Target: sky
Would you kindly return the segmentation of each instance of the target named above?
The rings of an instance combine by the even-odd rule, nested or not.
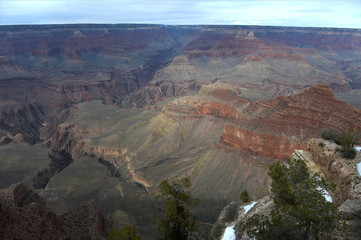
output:
[[[50,0],[0,0],[0,25],[29,24],[109,23],[142,23],[176,25],[197,25],[201,24],[218,25],[257,25],[280,26],[317,27],[361,28],[361,0],[275,0],[235,0],[231,1],[203,0],[185,0],[181,1],[173,0],[154,1],[148,0],[141,1],[137,0]]]

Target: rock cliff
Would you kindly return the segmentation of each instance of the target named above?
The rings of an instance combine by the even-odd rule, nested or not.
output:
[[[35,169],[31,185],[42,189],[40,193],[53,208],[67,209],[93,198],[101,210],[114,217],[118,227],[130,224],[140,225],[144,236],[148,235],[150,218],[157,213],[149,198],[148,191],[153,191],[162,180],[173,175],[189,176],[193,184],[192,192],[203,201],[198,213],[204,222],[212,222],[226,202],[236,199],[245,186],[252,186],[251,195],[258,198],[268,194],[268,179],[265,167],[277,159],[285,159],[296,149],[306,150],[309,138],[319,136],[322,128],[346,129],[350,127],[361,128],[360,111],[335,98],[333,92],[343,93],[344,99],[359,106],[361,83],[361,32],[356,29],[301,28],[249,26],[175,26],[122,24],[108,25],[74,25],[0,26],[0,144],[10,144],[15,150],[24,146],[17,143],[41,144],[67,157],[43,163]],[[3,176],[10,176],[18,163],[31,161],[22,156]],[[344,184],[341,199],[349,198],[352,185]],[[9,153],[9,149],[2,148],[3,153]],[[87,171],[95,175],[89,179]],[[130,205],[138,207],[135,211]]]
[[[274,100],[262,100],[254,102],[243,99],[238,89],[225,84],[216,84],[203,87],[196,96],[180,98],[165,106],[162,112],[168,116],[176,119],[193,118],[197,118],[203,115],[209,115],[227,120],[222,135],[220,139],[220,143],[232,148],[250,153],[251,155],[268,157],[274,159],[286,159],[292,154],[295,149],[306,149],[307,138],[320,136],[320,129],[332,128],[342,130],[352,127],[359,129],[361,125],[361,112],[357,109],[350,106],[336,99],[331,89],[325,85],[319,85],[308,89],[303,93],[295,96],[285,97],[279,97]]]
[[[322,128],[335,128],[341,130],[351,127],[360,129],[361,111],[336,99],[331,89],[325,85],[315,86],[298,95],[267,100],[253,101],[243,98],[241,89],[228,84],[214,83],[214,84],[202,86],[197,94],[166,100],[167,104],[163,107],[158,103],[154,109],[140,111],[136,109],[125,109],[103,104],[99,101],[79,104],[66,111],[66,118],[48,141],[48,145],[59,151],[65,150],[71,154],[74,160],[70,167],[74,164],[83,164],[76,159],[85,155],[95,158],[108,169],[110,175],[122,182],[125,186],[122,191],[122,196],[129,196],[129,188],[135,184],[143,191],[145,197],[149,191],[156,190],[157,185],[163,180],[173,175],[189,176],[193,184],[192,194],[201,199],[204,207],[197,210],[202,221],[213,222],[216,210],[224,206],[225,201],[237,199],[240,192],[248,186],[252,186],[249,191],[252,197],[257,198],[265,196],[268,192],[267,166],[277,159],[286,160],[297,149],[307,150],[307,143],[310,138],[320,136]],[[210,203],[215,210],[214,212],[206,211]],[[103,197],[92,192],[98,200]],[[56,181],[64,177],[60,173]],[[52,189],[56,189],[51,180]]]
[[[349,226],[345,234],[336,233],[335,237],[338,239],[359,239],[361,222],[360,222],[361,182],[361,176],[357,169],[357,165],[361,160],[361,153],[357,152],[356,158],[352,160],[348,159],[342,158],[339,151],[337,151],[338,146],[335,143],[320,139],[313,138],[307,142],[307,150],[296,150],[292,157],[304,160],[313,173],[317,173],[324,177],[329,181],[334,182],[337,186],[336,192],[331,193],[332,200],[338,207],[343,219]],[[245,212],[244,207],[238,205],[233,212],[235,216],[231,219],[227,218],[227,210],[233,203],[229,204],[221,213],[213,229],[214,234],[222,235],[226,226],[234,226],[236,239],[248,239],[247,235],[241,233],[243,225],[247,219],[255,214],[263,214],[268,215],[274,206],[273,199],[269,196],[256,200],[256,204],[249,210]]]
[[[54,116],[77,103],[100,100],[107,104],[144,108],[170,97],[181,96],[197,91],[201,86],[216,82],[229,83],[249,90],[249,97],[254,99],[264,96],[292,95],[300,93],[308,87],[322,83],[328,84],[334,91],[346,94],[345,99],[351,103],[359,102],[358,94],[347,94],[352,89],[360,89],[360,31],[355,29],[303,28],[241,26],[172,26],[150,25],[88,25],[77,24],[73,25],[5,26],[0,26],[0,101],[0,112],[14,111],[28,105],[40,104],[44,110],[45,116],[43,123],[53,125]],[[13,135],[4,127],[0,127],[4,132]],[[16,123],[17,129],[22,124]],[[23,134],[20,129],[17,133]]]
[[[107,236],[111,223],[105,219],[97,209],[94,202],[90,201],[62,216],[58,216],[47,208],[44,200],[31,190],[21,184],[17,184],[5,189],[0,189],[0,235],[2,239],[20,238],[25,239],[60,239],[64,238],[69,239],[80,238],[99,239],[103,239]]]

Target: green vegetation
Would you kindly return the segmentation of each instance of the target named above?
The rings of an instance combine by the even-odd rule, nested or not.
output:
[[[269,216],[256,214],[247,220],[241,231],[246,231],[251,238],[260,239],[320,239],[332,239],[331,231],[336,230],[345,230],[345,225],[341,220],[341,216],[336,207],[332,202],[327,202],[323,195],[325,190],[331,191],[336,188],[317,175],[313,175],[302,160],[289,160],[287,165],[279,161],[269,166],[269,175],[272,179],[271,188],[271,192],[275,207]]]
[[[360,139],[359,134],[357,134],[353,128],[348,129],[350,130],[340,133],[333,129],[325,129],[323,130],[321,135],[323,139],[327,140],[332,141],[341,146],[341,157],[351,159],[355,158],[356,154],[354,147],[357,141]]]
[[[235,220],[238,215],[238,213],[239,205],[237,203],[233,202],[232,202],[225,208],[224,219],[222,219],[226,222],[231,222]]]
[[[341,153],[342,157],[350,159],[354,159],[356,156],[356,151],[354,148],[354,146],[359,139],[359,138],[355,133],[354,129],[352,128],[350,128],[347,132],[343,132],[343,133],[340,139],[342,148]]]
[[[326,140],[335,142],[335,143],[340,145],[340,133],[334,129],[330,128],[332,129],[323,129],[321,134],[322,138]]]
[[[197,205],[199,202],[199,200],[192,197],[188,189],[191,187],[191,181],[187,178],[183,178],[181,179],[175,177],[162,181],[159,186],[160,194],[155,196],[162,199],[162,202],[165,207],[165,210],[162,217],[157,220],[158,227],[157,228],[157,233],[162,239],[167,240],[179,240],[188,239],[189,236],[193,235],[196,228],[197,221],[196,217],[192,216],[188,210],[188,206]]]
[[[217,240],[221,238],[225,227],[225,225],[220,223],[216,223],[213,227],[211,231],[211,239]]]
[[[127,226],[120,230],[119,230],[116,228],[112,228],[107,239],[108,240],[140,240],[140,239],[136,234],[135,230],[134,230],[133,226]]]
[[[248,203],[252,200],[251,199],[249,195],[247,190],[244,190],[240,195],[240,197],[239,195],[241,201],[244,203]]]

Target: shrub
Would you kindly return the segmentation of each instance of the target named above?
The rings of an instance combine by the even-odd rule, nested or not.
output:
[[[345,158],[351,159],[355,158],[356,154],[354,147],[359,138],[355,132],[356,131],[352,128],[350,128],[347,132],[343,132],[343,133],[340,139],[342,149],[341,150],[341,156]]]
[[[244,203],[247,203],[251,201],[251,199],[249,195],[247,190],[245,190],[240,194],[239,198],[240,196],[240,200]]]
[[[133,226],[127,226],[120,230],[119,230],[116,228],[112,228],[107,239],[108,240],[140,240],[140,239],[136,234],[135,230],[134,230]]]
[[[321,134],[322,138],[326,140],[335,142],[336,144],[340,144],[340,140],[341,134],[337,131],[336,130],[331,128],[332,129],[323,129]]]
[[[345,158],[350,159],[354,159],[356,156],[356,150],[354,149],[353,149],[346,151],[342,151],[341,154],[342,157]]]
[[[335,150],[336,152],[340,151],[343,158],[353,159],[356,155],[356,150],[355,152],[354,146],[356,143],[360,138],[360,137],[355,131],[352,127],[347,131],[345,131],[341,134],[336,131],[337,130],[331,129],[324,129],[321,134],[323,139],[331,141],[333,141],[337,144],[341,146],[341,149],[337,148]],[[319,146],[321,146],[320,144],[319,142]]]
[[[225,209],[224,220],[225,222],[229,222],[234,221],[234,220],[238,215],[238,208],[239,208],[237,203],[233,202],[231,202]]]
[[[216,223],[213,227],[211,231],[211,239],[216,240],[220,239],[222,236],[225,226],[225,225],[220,223]]]

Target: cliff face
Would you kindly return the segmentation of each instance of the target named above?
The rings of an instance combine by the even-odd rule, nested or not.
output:
[[[346,159],[341,157],[340,152],[336,150],[339,147],[335,143],[319,139],[314,138],[307,142],[307,150],[295,150],[293,157],[304,161],[313,173],[317,173],[324,177],[329,181],[335,183],[337,187],[335,192],[331,193],[332,201],[338,208],[341,213],[342,219],[347,223],[348,227],[345,233],[333,232],[335,239],[359,239],[361,222],[360,223],[361,205],[361,177],[356,166],[361,162],[361,155],[358,151],[354,160]],[[233,203],[229,204],[221,213],[215,225],[222,229],[218,232],[223,232],[226,226],[234,226],[236,239],[250,239],[245,233],[241,235],[242,227],[248,218],[252,217],[255,214],[269,215],[274,207],[274,204],[271,196],[267,196],[257,200],[253,207],[246,212],[243,207],[237,206],[237,210],[233,211],[235,216],[231,219],[227,219],[226,214],[227,210]]]
[[[0,26],[0,145],[15,142],[40,143],[69,157],[56,159],[47,167],[42,165],[32,180],[33,187],[43,188],[42,195],[48,201],[54,201],[66,209],[93,197],[103,211],[113,216],[120,226],[131,224],[147,225],[155,212],[148,197],[148,190],[154,190],[161,181],[173,175],[189,176],[193,184],[192,192],[205,203],[199,214],[204,221],[213,222],[217,209],[224,206],[225,201],[236,199],[244,186],[252,186],[251,196],[262,197],[268,193],[268,179],[265,167],[277,159],[285,159],[296,149],[306,149],[308,138],[319,136],[321,128],[349,129],[349,127],[360,128],[360,111],[334,98],[332,90],[342,94],[351,102],[361,102],[358,92],[361,87],[361,67],[360,31],[351,29],[298,28],[233,26],[170,26],[148,25],[80,25]],[[137,203],[138,209],[144,206],[149,216],[126,206]],[[90,169],[95,177],[88,180],[86,171]],[[110,185],[109,191],[104,191],[104,185]],[[84,179],[95,182],[86,185]]]
[[[317,174],[336,184],[336,190],[331,193],[331,200],[338,208],[341,213],[342,218],[348,226],[345,233],[333,232],[334,239],[359,239],[361,222],[360,223],[361,190],[360,173],[357,169],[357,165],[360,164],[361,158],[360,152],[358,151],[354,160],[342,158],[340,152],[336,149],[340,147],[336,144],[322,139],[313,138],[307,142],[307,150],[296,150],[291,157],[303,160],[312,172]],[[212,230],[212,239],[219,239],[224,233],[226,228],[232,228],[232,233],[234,229],[235,239],[249,239],[246,233],[242,233],[242,229],[247,220],[256,214],[266,215],[270,215],[272,210],[275,206],[271,195],[255,200],[252,204],[244,204],[240,206],[234,202],[227,205],[221,212]]]
[[[71,239],[75,237],[80,238],[103,239],[107,234],[111,225],[108,221],[106,221],[96,207],[94,203],[90,201],[62,216],[58,216],[47,208],[44,200],[35,193],[21,184],[17,184],[5,189],[0,189],[0,234],[2,239],[18,238],[29,239],[56,239],[67,238]]]
[[[112,176],[124,182],[125,186],[122,190],[123,196],[129,196],[129,186],[134,184],[148,191],[153,191],[162,180],[174,175],[189,176],[193,185],[192,193],[204,202],[204,209],[200,209],[198,213],[202,220],[215,219],[215,214],[206,210],[210,205],[209,195],[213,197],[211,204],[215,209],[224,206],[224,201],[238,199],[240,191],[248,186],[254,186],[248,190],[254,199],[267,195],[268,187],[267,166],[277,159],[286,160],[297,149],[307,150],[307,142],[310,138],[320,136],[322,129],[331,127],[342,130],[352,127],[360,129],[361,111],[336,99],[331,89],[324,85],[315,86],[296,96],[280,97],[272,100],[252,101],[242,98],[242,89],[226,84],[217,83],[203,86],[197,94],[178,98],[172,101],[168,99],[166,104],[159,113],[161,104],[155,104],[156,108],[142,111],[135,109],[120,109],[114,106],[104,105],[99,101],[79,104],[71,108],[67,113],[67,119],[61,124],[49,140],[47,145],[59,151],[64,150],[71,153],[75,163],[80,156],[86,155],[98,158],[100,163],[106,166]],[[59,191],[51,179],[49,183],[55,191]],[[65,175],[59,174],[56,181],[60,181]],[[101,199],[100,195],[94,193],[97,199]],[[46,188],[45,192],[51,190]],[[68,167],[63,171],[67,172]]]
[[[215,82],[229,83],[248,89],[250,98],[258,98],[263,95],[292,95],[300,93],[308,87],[322,83],[328,84],[335,91],[347,94],[352,89],[359,89],[361,85],[360,72],[361,55],[360,42],[360,31],[353,29],[297,28],[278,27],[186,26],[132,25],[80,25],[0,26],[0,87],[1,112],[5,112],[33,104],[41,104],[46,114],[44,122],[51,124],[58,113],[78,103],[99,100],[107,104],[144,108],[170,97],[186,95],[191,92],[198,91],[201,86]],[[351,102],[357,102],[358,94],[349,94],[350,98],[344,97]],[[0,128],[12,136],[23,131],[9,132],[4,128]]]
[[[195,118],[205,115],[209,115],[219,118],[226,119],[228,122],[225,126],[220,139],[220,143],[234,149],[248,152],[252,155],[257,156],[263,156],[275,159],[286,159],[293,153],[295,149],[305,149],[307,139],[311,137],[316,137],[320,135],[321,129],[328,128],[343,130],[353,127],[359,129],[361,125],[361,112],[358,110],[340,101],[335,98],[331,89],[325,85],[321,85],[307,89],[304,93],[290,97],[279,97],[274,100],[264,100],[253,102],[243,99],[239,91],[231,86],[222,84],[212,84],[214,85],[204,87],[200,90],[199,94],[193,97],[183,97],[164,107],[163,113],[170,117],[177,119],[190,118]]]

